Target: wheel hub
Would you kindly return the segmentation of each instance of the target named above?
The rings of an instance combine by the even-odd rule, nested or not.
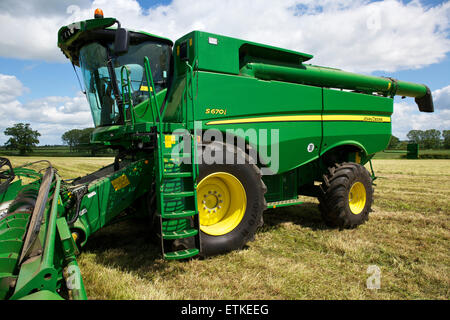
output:
[[[355,214],[360,214],[363,210],[365,206],[366,202],[366,191],[364,185],[360,182],[355,182],[350,189],[349,194],[349,207],[352,213]]]
[[[211,235],[222,235],[230,232],[239,224],[243,217],[246,207],[246,196],[244,188],[238,179],[229,173],[222,172],[218,172],[207,176],[200,181],[197,188],[197,195],[200,224],[200,229],[204,232]]]

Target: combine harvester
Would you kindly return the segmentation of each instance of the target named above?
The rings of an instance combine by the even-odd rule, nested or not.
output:
[[[421,112],[433,112],[432,98],[428,86],[386,78],[355,74],[336,69],[306,64],[312,55],[199,31],[190,32],[175,42],[146,32],[123,29],[115,18],[104,18],[101,11],[97,9],[95,19],[77,22],[61,28],[58,33],[58,46],[74,66],[80,67],[95,126],[90,142],[118,150],[114,163],[86,176],[64,182],[50,163],[43,161],[46,169],[39,171],[30,168],[37,163],[13,168],[7,158],[0,159],[0,299],[87,299],[76,256],[94,232],[116,221],[125,214],[148,217],[150,231],[159,237],[162,255],[166,259],[183,259],[195,256],[208,256],[240,249],[252,239],[258,227],[263,224],[263,210],[302,203],[299,196],[318,196],[320,210],[326,223],[340,228],[353,228],[367,221],[373,198],[373,169],[370,174],[364,167],[376,153],[385,149],[390,139],[394,95],[414,97]]]

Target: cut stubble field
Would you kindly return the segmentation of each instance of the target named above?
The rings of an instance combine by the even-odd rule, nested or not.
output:
[[[341,231],[329,228],[322,222],[317,206],[317,199],[305,197],[303,205],[267,210],[264,215],[264,225],[244,250],[205,259],[195,259],[187,261],[165,261],[161,259],[158,246],[151,242],[149,232],[143,221],[129,220],[106,227],[92,236],[78,258],[87,293],[89,299],[313,299],[450,299],[450,231],[450,160],[373,160],[373,166],[377,176],[373,210],[367,223],[355,229]],[[56,158],[48,158],[65,179],[80,176],[112,162],[111,158]],[[367,268],[372,265],[378,266],[380,273],[380,289],[367,289],[366,282],[371,275]],[[14,166],[38,159],[32,158],[10,157]]]

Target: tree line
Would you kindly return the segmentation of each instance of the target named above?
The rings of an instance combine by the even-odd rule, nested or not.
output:
[[[61,138],[64,144],[68,145],[70,152],[89,152],[93,156],[97,155],[99,152],[107,150],[103,146],[96,144],[90,144],[90,138],[94,128],[85,128],[83,129],[74,129],[67,131],[63,134]]]
[[[67,131],[63,134],[61,138],[64,144],[68,145],[71,152],[72,151],[80,151],[85,150],[85,149],[90,147],[90,137],[94,129],[95,128],[87,128],[83,129],[74,129]]]
[[[420,149],[450,149],[450,130],[443,130],[442,132],[436,129],[431,129],[427,130],[410,130],[407,135],[408,141],[401,141],[396,137],[392,135],[387,149],[402,149],[406,148],[406,143],[417,143]]]
[[[10,150],[19,151],[19,155],[25,155],[33,151],[39,143],[39,138],[41,135],[38,131],[32,129],[29,123],[18,123],[5,129],[4,132],[5,136],[9,136],[9,138],[4,145],[6,150]],[[92,155],[96,155],[101,148],[102,147],[90,143],[90,137],[94,129],[95,128],[87,128],[83,129],[73,129],[65,132],[61,137],[63,144],[69,147],[70,152],[88,152]]]

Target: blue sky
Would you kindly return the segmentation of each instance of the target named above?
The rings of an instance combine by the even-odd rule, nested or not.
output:
[[[403,139],[410,129],[450,129],[450,21],[450,1],[423,0],[407,1],[324,0],[238,1],[199,0],[190,2],[188,6],[184,0],[139,0],[31,0],[19,3],[13,0],[3,0],[0,4],[0,118],[0,145],[8,139],[3,134],[4,129],[13,123],[28,122],[42,133],[40,144],[61,144],[60,136],[68,129],[93,126],[86,100],[80,93],[80,87],[71,66],[56,46],[56,35],[59,27],[74,21],[92,18],[94,9],[101,6],[106,16],[118,17],[123,26],[147,31],[168,37],[173,40],[194,29],[214,32],[309,53],[315,56],[312,63],[341,68],[345,70],[394,78],[426,84],[436,94],[437,112],[431,115],[417,113],[413,99],[396,100],[393,122],[393,133]]]

